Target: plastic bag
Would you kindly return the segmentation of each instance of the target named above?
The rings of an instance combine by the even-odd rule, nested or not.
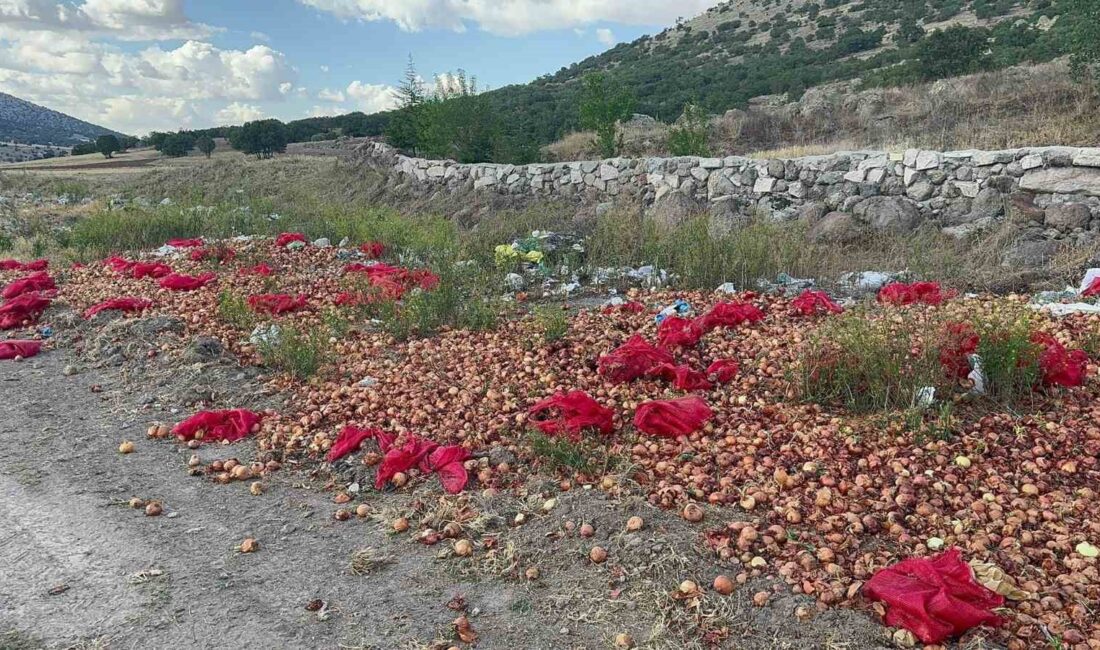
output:
[[[980,341],[980,337],[970,323],[956,322],[947,323],[944,334],[944,342],[939,351],[939,359],[942,366],[949,377],[959,379],[966,378],[971,372],[970,356],[977,352]]]
[[[300,294],[293,296],[286,294],[258,294],[247,297],[248,306],[254,311],[274,315],[279,315],[304,309],[308,306],[305,294]]]
[[[0,330],[13,329],[19,327],[24,323],[34,323],[51,304],[50,298],[40,293],[25,293],[0,305]]]
[[[344,427],[340,432],[336,440],[330,449],[326,458],[328,462],[332,463],[349,454],[358,451],[363,441],[376,437],[381,433],[381,429],[371,428],[360,428],[348,425]]]
[[[184,441],[195,439],[203,442],[222,441],[234,442],[242,439],[254,433],[262,419],[260,415],[251,411],[243,409],[211,411],[200,412],[181,422],[172,429],[172,433]]]
[[[830,298],[824,291],[807,289],[791,302],[792,308],[798,313],[805,316],[810,316],[821,315],[831,313],[836,314],[843,313],[844,309]]]
[[[755,323],[764,319],[765,315],[761,309],[750,303],[732,302],[720,302],[713,307],[702,319],[701,325],[707,333],[721,327],[733,328],[745,323]]]
[[[641,404],[637,409],[634,420],[635,427],[646,434],[663,437],[676,437],[685,436],[700,430],[707,421],[713,416],[713,412],[702,398],[693,396],[674,400],[652,401]]]
[[[217,274],[210,272],[196,276],[192,276],[175,273],[165,276],[160,280],[159,285],[163,288],[174,291],[192,291],[204,287],[217,279]]]
[[[933,282],[915,282],[911,284],[897,283],[888,284],[879,291],[877,298],[879,302],[894,305],[909,305],[913,304],[940,305],[944,300],[954,297],[958,293],[953,291],[943,292],[939,283]]]
[[[1039,363],[1045,385],[1051,386],[1078,387],[1084,383],[1087,370],[1088,356],[1083,350],[1077,350],[1069,351],[1051,335],[1044,333],[1037,333],[1032,336],[1032,341],[1043,348],[1039,358]]]
[[[686,365],[675,366],[669,363],[664,363],[653,368],[646,373],[647,377],[655,378],[671,382],[676,389],[685,391],[708,390],[712,388],[712,384],[703,372],[697,371]]]
[[[135,279],[143,279],[147,277],[158,279],[170,275],[172,271],[171,267],[166,264],[158,262],[134,262],[128,270],[128,275]]]
[[[560,392],[549,398],[542,400],[529,409],[529,419],[541,432],[551,435],[566,433],[575,438],[579,438],[580,433],[587,428],[593,428],[606,435],[613,431],[613,411],[601,405],[585,392],[577,390],[566,393]]]
[[[692,312],[692,307],[686,300],[678,299],[672,304],[664,308],[656,315],[655,320],[658,325],[662,324],[668,317],[678,316],[682,317],[686,316]]]
[[[295,232],[296,233],[282,233],[278,235],[275,241],[275,245],[278,247],[285,247],[294,242],[302,242],[303,244],[308,243],[308,241],[304,234]]]
[[[179,239],[172,239],[167,241],[165,245],[177,248],[193,248],[202,247],[204,243],[202,238],[195,238],[189,239],[181,238]]]
[[[732,359],[720,359],[713,361],[707,369],[706,374],[711,380],[723,384],[728,383],[734,379],[739,372],[739,365],[737,361]]]
[[[640,335],[635,334],[623,345],[611,352],[600,357],[598,361],[598,370],[599,374],[614,383],[625,383],[641,377],[652,368],[663,363],[673,363],[673,358],[667,351],[653,346]]]
[[[52,277],[45,271],[40,271],[14,280],[7,285],[0,294],[5,299],[9,300],[24,294],[29,293],[45,291],[56,289],[56,285]]]
[[[887,606],[886,624],[892,627],[900,627],[910,631],[925,644],[938,644],[948,638],[958,636],[979,625],[999,626],[1003,621],[990,610],[1003,605],[1004,598],[975,581],[971,567],[962,561],[960,551],[954,548],[930,559],[911,558],[877,572],[863,587],[863,593],[870,599],[884,602]]]
[[[123,297],[119,298],[112,298],[97,304],[87,309],[83,315],[85,319],[90,319],[102,311],[120,311],[128,313],[132,312],[141,311],[152,307],[153,302],[146,299],[130,297]]]
[[[0,342],[0,360],[10,360],[19,357],[24,359],[36,356],[41,351],[42,342],[29,340],[5,340]]]

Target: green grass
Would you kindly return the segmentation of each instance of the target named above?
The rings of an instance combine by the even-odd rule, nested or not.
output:
[[[1030,340],[1034,327],[1033,319],[1029,314],[996,312],[974,320],[974,326],[981,338],[976,354],[981,357],[987,397],[1002,405],[1011,407],[1028,402],[1034,397],[1034,389],[1042,378],[1039,363],[1041,347]]]
[[[217,311],[219,319],[236,328],[244,330],[250,330],[255,326],[257,319],[255,314],[248,305],[244,297],[224,289],[218,294]]]
[[[553,343],[561,340],[568,334],[570,327],[570,314],[557,305],[540,306],[534,310],[534,319],[545,343]]]
[[[438,287],[430,291],[413,290],[406,294],[401,304],[385,302],[369,307],[372,317],[381,320],[386,331],[399,340],[433,335],[445,327],[481,331],[494,329],[497,325],[502,308],[495,289],[500,283],[495,274],[482,269],[476,264],[456,264],[453,253],[437,252],[432,256],[440,261],[430,267],[441,277]]]
[[[612,470],[619,464],[619,458],[609,455],[601,442],[591,438],[586,438],[576,442],[566,437],[552,437],[533,430],[528,436],[531,451],[553,471],[570,471],[581,474],[594,475]]]
[[[308,379],[318,372],[327,358],[327,338],[322,332],[304,333],[297,329],[287,326],[280,328],[279,336],[273,341],[260,344],[259,351],[264,365],[279,372],[283,372],[301,380]]]

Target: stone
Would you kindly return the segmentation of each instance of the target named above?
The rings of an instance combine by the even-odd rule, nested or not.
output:
[[[854,210],[855,216],[876,230],[898,233],[908,233],[915,229],[921,221],[920,213],[915,203],[905,198],[890,196],[877,196],[868,198],[857,205]]]
[[[767,169],[768,175],[774,178],[784,178],[786,168],[782,160],[772,160],[767,162]]]
[[[1011,152],[997,151],[980,151],[974,153],[972,157],[973,164],[977,166],[989,166],[997,164],[1005,164],[1013,161],[1013,156]]]
[[[1022,224],[1030,221],[1034,221],[1043,224],[1045,220],[1045,211],[1040,207],[1035,205],[1035,197],[1031,194],[1021,192],[1017,192],[1010,195],[1009,200],[1009,217],[1013,222]]]
[[[647,217],[663,227],[674,227],[681,224],[700,212],[700,206],[698,202],[680,190],[667,193],[661,200],[654,203],[646,212]]]
[[[877,184],[882,182],[886,175],[886,170],[881,168],[876,168],[868,171],[867,174],[866,181],[873,184]]]
[[[767,194],[772,192],[776,183],[776,179],[767,177],[762,177],[757,179],[753,187],[753,192],[759,194]]]
[[[1030,171],[1021,178],[1019,187],[1023,190],[1034,192],[1062,194],[1082,194],[1092,196],[1100,196],[1100,168],[1080,167],[1059,167]]]
[[[903,180],[906,187],[911,185],[919,179],[922,175],[914,169],[909,167],[906,167],[903,173]]]
[[[923,171],[938,168],[942,163],[942,154],[938,152],[922,150],[918,152],[913,166],[919,171]]]
[[[806,196],[806,186],[802,183],[797,181],[790,184],[787,191],[792,197],[800,199]]]
[[[1045,224],[1050,227],[1068,232],[1078,228],[1086,228],[1091,218],[1091,212],[1087,205],[1080,203],[1051,204],[1045,211]]]
[[[699,163],[700,167],[704,169],[717,169],[723,167],[723,163],[722,159],[716,158],[702,158]]]
[[[979,192],[979,183],[975,181],[968,182],[957,181],[954,184],[962,196],[969,198],[976,198]]]
[[[988,218],[996,218],[1003,214],[1005,207],[1005,202],[1003,194],[997,189],[992,187],[986,187],[979,192],[972,204],[971,212],[973,213],[973,220]]]
[[[865,171],[856,169],[845,174],[843,177],[845,181],[855,183],[862,183],[865,178]]]
[[[1020,159],[1019,163],[1021,168],[1026,171],[1040,167],[1044,164],[1041,155],[1029,154]]]
[[[1083,150],[1075,155],[1072,160],[1073,165],[1085,167],[1100,167],[1100,149],[1091,149],[1087,150]]]
[[[740,201],[732,197],[724,200],[712,203],[709,210],[708,231],[711,236],[718,238],[726,236],[749,225],[751,221],[748,211],[744,211],[740,208],[746,207]]]
[[[440,165],[436,165],[428,168],[427,172],[427,176],[431,178],[442,178],[446,172],[446,168]]]
[[[814,243],[848,243],[859,239],[863,235],[860,225],[852,215],[841,212],[830,212],[814,224],[807,233],[807,239]]]
[[[965,224],[970,222],[975,218],[972,211],[972,199],[966,198],[960,198],[950,202],[941,215],[941,220],[946,226],[951,227]]]
[[[816,222],[821,219],[826,215],[827,211],[824,205],[818,202],[810,202],[796,208],[796,218],[803,220],[811,224]]]
[[[1057,240],[1022,240],[1017,242],[1005,251],[1002,257],[1002,266],[1013,268],[1035,268],[1045,266],[1058,253],[1062,246]]]
[[[932,197],[935,191],[935,186],[929,181],[923,180],[915,183],[907,189],[906,194],[908,197],[916,201],[925,201]]]
[[[599,176],[602,181],[616,180],[620,177],[620,173],[619,169],[612,165],[608,164],[601,164],[599,168]]]
[[[982,218],[968,223],[941,229],[944,234],[959,240],[964,240],[969,238],[975,234],[991,227],[996,221],[991,218]]]
[[[706,181],[710,174],[707,170],[702,167],[694,167],[691,171],[691,176],[702,183]]]

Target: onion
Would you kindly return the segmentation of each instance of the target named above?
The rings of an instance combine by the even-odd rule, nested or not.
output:
[[[466,557],[472,554],[473,551],[473,547],[470,541],[465,539],[459,539],[454,544],[454,552],[461,557]]]
[[[259,546],[258,542],[252,538],[245,538],[242,542],[239,547],[239,551],[242,553],[252,553],[258,550]]]
[[[356,508],[355,513],[358,518],[365,518],[369,515],[371,511],[370,507],[366,504],[359,504]]]
[[[155,517],[160,515],[163,511],[162,507],[159,502],[151,501],[145,507],[145,515],[151,517]]]
[[[538,567],[530,567],[525,570],[525,576],[527,580],[532,581],[539,579],[540,575],[540,571]]]
[[[601,564],[607,559],[608,555],[607,551],[603,547],[597,546],[592,548],[589,554],[589,557],[592,562],[596,564]]]
[[[585,523],[580,526],[580,536],[587,538],[594,536],[595,531],[592,525]]]
[[[730,595],[734,589],[734,583],[727,575],[719,575],[714,579],[713,586],[714,591],[722,595]]]
[[[392,524],[393,530],[397,533],[402,533],[406,532],[409,528],[409,523],[407,519],[403,517],[394,520]]]
[[[135,446],[133,442],[129,441],[125,441],[120,444],[118,449],[120,454],[132,454],[135,450]]]
[[[259,481],[255,481],[250,484],[249,489],[250,493],[254,496],[259,496],[263,493],[264,489],[263,484]]]
[[[629,649],[634,648],[634,641],[631,636],[625,633],[617,633],[614,638],[614,647],[618,649]]]
[[[693,523],[697,523],[702,521],[704,517],[704,511],[700,505],[693,503],[689,503],[683,508],[682,517],[686,520]]]
[[[752,598],[753,604],[757,607],[762,607],[767,604],[770,597],[768,592],[761,591],[754,594]]]
[[[626,524],[626,528],[628,531],[635,532],[641,530],[644,524],[644,520],[638,516],[633,516],[628,519]]]

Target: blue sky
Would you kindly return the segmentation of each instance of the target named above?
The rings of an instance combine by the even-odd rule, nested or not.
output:
[[[490,87],[526,82],[641,35],[661,30],[682,15],[691,16],[717,4],[716,0],[203,0],[0,0],[0,90],[114,129],[139,134],[158,129],[197,128],[271,116],[286,120],[358,110],[372,112],[393,106],[392,87],[400,81],[410,53],[424,78],[462,68]]]

